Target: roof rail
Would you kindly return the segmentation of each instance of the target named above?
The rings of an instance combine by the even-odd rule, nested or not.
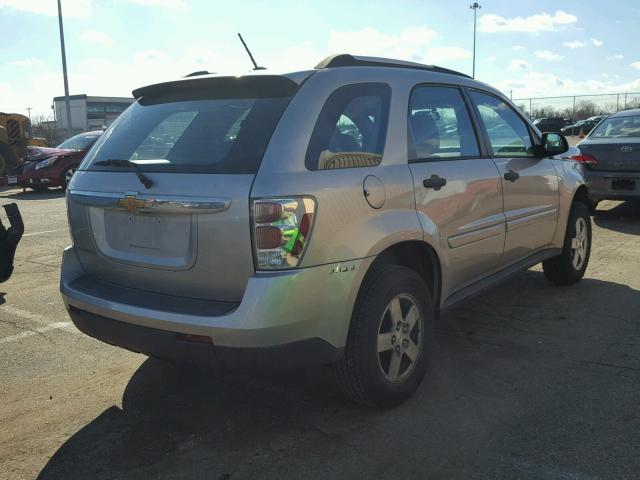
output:
[[[196,71],[188,74],[183,77],[183,78],[187,78],[196,76],[207,75],[211,73],[205,70],[201,70],[203,71]]]
[[[340,67],[359,66],[368,66],[413,69],[423,70],[460,76],[470,78],[471,77],[463,73],[453,70],[441,67],[400,60],[375,57],[357,56],[349,54],[336,54],[327,57],[315,66],[315,69],[324,69]]]

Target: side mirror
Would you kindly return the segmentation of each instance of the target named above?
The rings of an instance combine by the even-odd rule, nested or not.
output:
[[[548,157],[562,154],[568,151],[569,147],[568,142],[564,136],[560,134],[551,132],[546,132],[542,134],[541,145],[539,149],[540,157]]]

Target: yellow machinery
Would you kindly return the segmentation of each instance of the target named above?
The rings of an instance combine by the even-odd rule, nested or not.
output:
[[[31,138],[30,133],[30,123],[29,118],[23,115],[14,113],[4,113],[0,112],[0,175],[9,173],[14,170],[17,165],[20,158],[24,156],[27,146],[46,146],[46,140],[38,138]]]

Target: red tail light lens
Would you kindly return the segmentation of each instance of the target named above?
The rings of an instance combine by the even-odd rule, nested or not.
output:
[[[265,226],[261,225],[256,227],[255,231],[257,248],[262,249],[274,249],[280,247],[282,243],[283,237],[282,232],[279,228],[272,226]]]
[[[272,202],[257,202],[254,207],[254,220],[256,224],[270,223],[279,220],[282,216],[283,208],[280,203]]]
[[[591,165],[597,165],[598,163],[597,159],[593,156],[588,154],[581,154],[579,155],[572,155],[570,158],[575,161],[579,163]]]
[[[315,210],[315,201],[308,197],[290,197],[288,198],[276,198],[253,200],[252,205],[253,211],[254,255],[257,270],[268,270],[293,268],[297,267],[311,235],[313,214]]]

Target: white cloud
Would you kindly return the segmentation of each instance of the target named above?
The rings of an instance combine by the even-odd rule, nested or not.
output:
[[[58,16],[57,5],[56,1],[34,0],[0,0],[0,9],[6,8],[11,11],[12,10],[21,11],[36,14],[40,14],[50,16]],[[63,18],[85,18],[91,15],[92,0],[65,0],[62,6]]]
[[[453,47],[433,47],[428,49],[422,61],[425,63],[440,63],[449,61],[470,59],[472,55],[471,51],[461,47],[451,46]]]
[[[352,31],[340,32],[331,30],[328,45],[329,50],[340,53],[346,49],[352,54],[375,56],[383,56],[415,61],[421,61],[425,54],[427,46],[439,35],[434,31],[425,27],[408,27],[396,34],[389,34],[381,32],[374,28],[368,27],[358,31]]]
[[[110,47],[114,45],[115,41],[106,33],[102,31],[94,29],[89,29],[82,31],[78,38],[81,42],[93,43],[105,47]]]
[[[624,59],[624,55],[620,54],[617,54],[607,57],[609,59],[620,60]]]
[[[512,45],[512,50],[516,51],[520,51],[525,50],[525,47],[524,47],[520,45],[514,45],[513,47]]]
[[[39,66],[43,64],[42,60],[39,59],[34,57],[31,57],[27,58],[10,62],[11,65],[20,66],[30,67],[31,66]]]
[[[563,45],[571,49],[582,48],[586,46],[586,42],[579,41],[574,41],[569,42],[567,41],[563,42]]]
[[[640,70],[640,61],[636,62],[634,62],[630,64],[631,67],[635,69]]]
[[[491,62],[495,62],[497,59],[497,57],[493,55],[492,55],[488,57],[487,56],[487,61]]]
[[[552,15],[545,12],[525,17],[506,18],[495,14],[489,14],[481,16],[479,20],[479,30],[483,32],[493,33],[498,32],[536,32],[557,30],[558,26],[572,24],[577,22],[577,16],[558,10]]]
[[[394,58],[428,64],[445,64],[451,66],[457,66],[450,64],[470,59],[472,55],[471,51],[465,48],[457,46],[431,46],[432,42],[439,37],[438,33],[425,27],[407,27],[397,33],[385,33],[371,27],[356,31],[349,31],[343,32],[331,31],[328,45],[328,52],[342,52],[346,49],[351,53],[358,55],[363,55]]]
[[[538,58],[545,60],[551,61],[560,60],[564,58],[565,57],[547,50],[538,50],[534,52],[534,55]]]
[[[179,10],[187,10],[188,6],[185,0],[130,0],[131,2],[139,5]]]
[[[552,73],[529,70],[518,75],[514,74],[510,77],[498,79],[491,83],[504,92],[514,90],[514,98],[521,99],[531,97],[539,97],[590,94],[596,94],[640,91],[640,78],[628,82],[618,83],[611,81],[618,76],[610,75],[608,80],[592,79],[582,80],[574,80],[565,76],[559,77]],[[560,108],[570,105],[568,101],[564,105],[559,100],[554,104]]]
[[[601,47],[604,43],[604,42],[594,38],[591,38],[591,41],[593,45],[597,47]]]
[[[519,59],[513,59],[510,63],[508,69],[511,71],[524,71],[529,70],[533,67],[529,63],[523,60]]]

